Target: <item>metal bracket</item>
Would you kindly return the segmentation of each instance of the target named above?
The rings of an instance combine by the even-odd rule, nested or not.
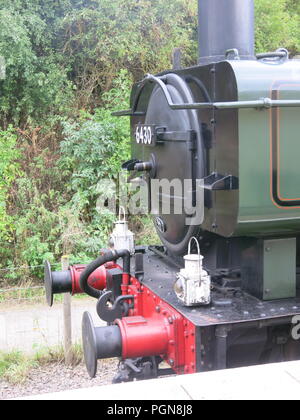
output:
[[[143,253],[139,253],[141,252],[135,254],[135,277],[142,283],[144,279],[144,257]]]
[[[232,175],[228,175],[224,176],[217,173],[213,173],[207,177],[204,178],[204,188],[207,190],[213,191],[222,190],[236,190],[240,187],[239,186],[238,178]]]
[[[107,304],[111,299],[113,294],[110,290],[101,296],[97,304],[96,310],[99,317],[104,321],[110,323],[115,321],[116,319],[120,319],[124,316],[126,316],[129,309],[129,305],[124,301],[134,299],[134,296],[130,295],[119,296],[115,301],[110,309]]]
[[[146,357],[148,358],[127,359],[121,362],[119,366],[119,370],[113,381],[114,384],[133,381],[134,380],[143,380],[157,378],[159,370],[158,366],[161,360],[155,357]]]
[[[288,60],[289,56],[289,51],[284,48],[280,48],[273,52],[261,53],[256,55],[257,59],[260,60],[268,60],[272,59],[281,60]]]
[[[239,50],[235,48],[231,49],[228,49],[225,54],[226,59],[230,60],[230,56],[233,56],[233,60],[240,60],[240,57]]]
[[[157,129],[157,143],[172,142],[182,142],[195,143],[196,136],[196,132],[192,130],[184,131],[165,131],[159,131],[159,129]],[[195,147],[194,144],[193,147]]]
[[[122,169],[129,171],[134,171],[135,165],[141,163],[141,161],[137,159],[132,159],[128,161],[127,161],[122,164]]]
[[[212,173],[212,174],[204,178],[204,187],[205,201],[205,205],[208,209],[212,207],[212,195],[213,191],[226,191],[237,190],[239,187],[239,182],[238,178],[232,175],[228,175],[224,176],[217,173]]]

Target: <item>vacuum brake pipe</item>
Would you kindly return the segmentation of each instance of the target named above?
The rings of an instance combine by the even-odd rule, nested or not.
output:
[[[90,296],[94,298],[99,299],[101,295],[101,291],[98,290],[89,284],[88,280],[91,275],[100,267],[109,262],[116,261],[120,258],[123,258],[123,280],[122,291],[126,291],[128,284],[129,286],[130,268],[130,252],[127,250],[113,250],[106,253],[95,260],[89,264],[81,274],[80,279],[80,284],[81,290]]]

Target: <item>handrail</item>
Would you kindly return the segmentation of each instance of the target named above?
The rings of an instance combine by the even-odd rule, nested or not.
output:
[[[144,115],[144,112],[136,112],[136,110],[140,96],[147,83],[156,83],[161,89],[170,108],[174,110],[186,110],[209,109],[243,109],[247,108],[266,109],[282,107],[300,107],[300,100],[274,100],[267,97],[256,100],[244,101],[212,102],[188,103],[174,104],[170,94],[164,82],[167,81],[167,75],[159,77],[149,74],[148,74],[142,82],[136,95],[131,109],[123,111],[114,112],[112,116],[129,116]]]

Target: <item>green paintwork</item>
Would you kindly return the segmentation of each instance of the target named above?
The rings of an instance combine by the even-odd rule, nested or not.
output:
[[[300,208],[291,207],[287,208],[280,208],[273,203],[270,191],[270,110],[242,109],[239,112],[239,206],[238,221],[234,235],[266,236],[275,234],[280,236],[296,234],[300,232]],[[300,99],[300,60],[290,60],[276,64],[267,64],[261,61],[240,61],[230,62],[235,73],[238,89],[238,100],[243,101],[270,97],[272,85],[276,82],[282,81],[280,92],[280,99]],[[280,172],[281,194],[286,198],[300,198],[300,108],[280,109]]]
[[[296,296],[296,238],[289,238],[291,239],[268,240],[264,241],[263,260],[263,300],[271,300],[289,298]]]

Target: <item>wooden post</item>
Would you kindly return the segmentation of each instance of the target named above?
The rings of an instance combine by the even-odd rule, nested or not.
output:
[[[72,365],[72,330],[71,307],[71,293],[67,293],[63,295],[63,306],[64,328],[64,349],[65,361],[66,365]],[[68,256],[63,256],[61,262],[62,270],[69,270],[69,260]]]

